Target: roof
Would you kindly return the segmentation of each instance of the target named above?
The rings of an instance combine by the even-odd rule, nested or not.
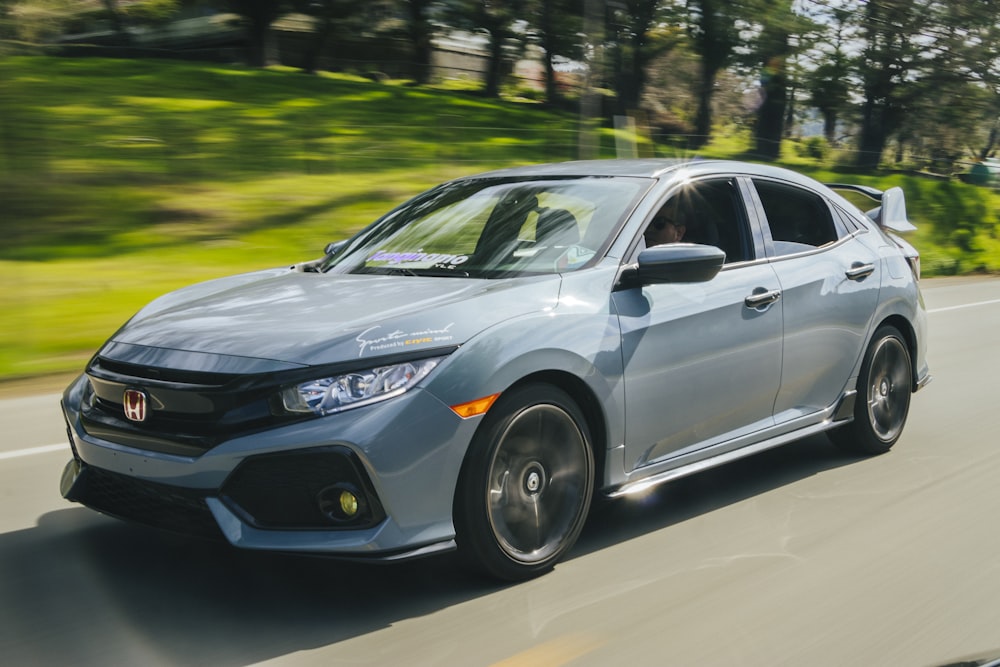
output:
[[[767,176],[815,186],[814,180],[784,168],[739,161],[707,159],[652,159],[614,159],[573,161],[521,166],[478,174],[473,177],[533,177],[556,176],[609,176],[656,178],[685,169],[696,175],[702,173],[727,173]]]

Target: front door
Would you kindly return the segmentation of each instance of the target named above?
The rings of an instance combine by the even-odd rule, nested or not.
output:
[[[704,283],[644,286],[615,293],[613,299],[621,322],[626,414],[625,463],[628,470],[686,453],[770,426],[781,374],[782,334],[782,300],[752,306],[746,299],[779,290],[778,280],[769,264],[751,264],[723,269],[713,280]]]

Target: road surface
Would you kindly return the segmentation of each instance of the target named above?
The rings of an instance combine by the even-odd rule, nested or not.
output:
[[[0,664],[7,665],[323,665],[632,665],[852,665],[931,666],[1000,656],[1000,375],[1000,279],[925,280],[924,294],[931,315],[930,363],[936,380],[914,397],[907,429],[892,453],[867,460],[844,456],[819,436],[659,488],[644,499],[616,501],[596,507],[571,558],[538,580],[511,587],[468,576],[449,556],[389,567],[243,552],[128,525],[61,500],[56,487],[68,454],[55,394],[0,400]]]

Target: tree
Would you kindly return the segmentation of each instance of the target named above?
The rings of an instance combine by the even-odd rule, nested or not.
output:
[[[17,21],[14,19],[12,10],[13,0],[0,0],[0,56],[4,55],[5,49],[4,40],[13,39],[17,39],[20,37],[18,28],[20,27]]]
[[[117,0],[101,0],[112,26],[119,40],[123,44],[129,44],[131,41],[131,36],[128,31],[125,22],[125,18],[118,5]]]
[[[736,48],[740,41],[738,26],[738,5],[727,0],[687,0],[689,15],[687,27],[693,51],[700,57],[701,67],[697,90],[698,106],[695,122],[695,136],[692,142],[694,149],[707,143],[711,134],[713,116],[712,107],[716,78],[719,72],[731,62]]]
[[[271,26],[278,17],[288,10],[288,4],[277,0],[227,0],[232,11],[242,16],[246,23],[249,47],[248,54],[248,63],[252,66],[263,67],[269,64],[269,54],[271,43],[270,32]]]
[[[79,0],[0,0],[0,39],[11,39],[37,43],[41,43],[58,36],[80,11]]]
[[[878,166],[889,138],[900,128],[907,106],[914,98],[916,91],[916,74],[927,45],[921,43],[930,33],[934,4],[932,0],[878,0],[866,4],[861,17],[860,34],[865,44],[858,60],[858,73],[861,81],[863,98],[856,165],[872,170]]]
[[[305,49],[303,57],[302,69],[308,73],[315,73],[319,65],[319,60],[336,29],[339,25],[359,11],[360,7],[354,0],[295,0],[293,7],[297,10],[312,16],[315,20],[314,34]]]
[[[665,12],[673,6],[658,0],[623,0],[609,5],[608,20],[608,34],[612,36],[613,64],[613,78],[617,95],[618,112],[623,114],[638,107],[647,80],[649,64],[657,57],[674,47],[678,39],[676,33],[668,24],[668,17]]]
[[[550,104],[556,103],[560,97],[556,83],[554,60],[559,55],[579,58],[582,54],[580,38],[583,21],[581,0],[538,0],[537,10],[536,31],[543,54],[546,100]]]
[[[119,9],[127,23],[133,25],[159,25],[170,21],[181,8],[181,0],[141,0],[124,5],[119,4]],[[107,0],[102,0],[107,4]]]
[[[453,27],[481,33],[487,37],[487,68],[483,94],[487,97],[498,97],[506,63],[505,48],[509,42],[522,41],[524,34],[517,29],[517,23],[525,14],[530,0],[441,0],[441,17],[444,22]]]
[[[849,79],[851,64],[847,49],[856,22],[852,21],[856,10],[839,5],[817,4],[811,7],[819,11],[809,17],[812,21],[813,31],[809,38],[809,45],[804,51],[804,56],[810,63],[810,67],[804,77],[804,83],[810,102],[820,113],[823,119],[823,132],[828,144],[837,144],[837,124],[850,105],[850,94],[851,86]]]
[[[996,39],[1000,8],[990,0],[881,0],[867,5],[861,16],[861,35],[866,42],[858,63],[858,75],[863,84],[864,97],[859,142],[858,165],[867,168],[876,168],[889,139],[894,137],[899,147],[897,155],[901,159],[903,144],[915,146],[941,170],[945,170],[970,147],[972,138],[989,134],[986,130],[996,122],[995,87],[997,67]]]
[[[430,18],[430,10],[434,0],[403,0],[407,13],[406,22],[407,32],[413,51],[414,80],[420,85],[430,81],[433,27]]]
[[[957,106],[965,111],[969,120],[974,121],[974,127],[962,133],[964,149],[979,160],[990,156],[1000,140],[1000,6],[990,0],[969,0],[965,2],[949,2],[946,8],[941,54],[934,62],[955,72],[967,91],[967,96]]]
[[[755,154],[766,159],[776,159],[780,153],[780,144],[783,137],[787,110],[790,104],[788,62],[794,51],[793,40],[802,31],[799,19],[792,11],[792,0],[772,0],[760,4],[758,18],[760,29],[754,41],[751,60],[759,72],[759,103],[754,130]]]

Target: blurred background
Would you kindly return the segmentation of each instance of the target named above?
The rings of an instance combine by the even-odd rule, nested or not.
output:
[[[404,200],[444,179],[513,164],[601,157],[722,157],[779,163],[823,180],[904,188],[925,276],[1000,271],[1000,3],[929,0],[736,0],[273,0],[0,0],[0,382],[78,372],[101,343],[145,301],[194,281],[310,259]]]

